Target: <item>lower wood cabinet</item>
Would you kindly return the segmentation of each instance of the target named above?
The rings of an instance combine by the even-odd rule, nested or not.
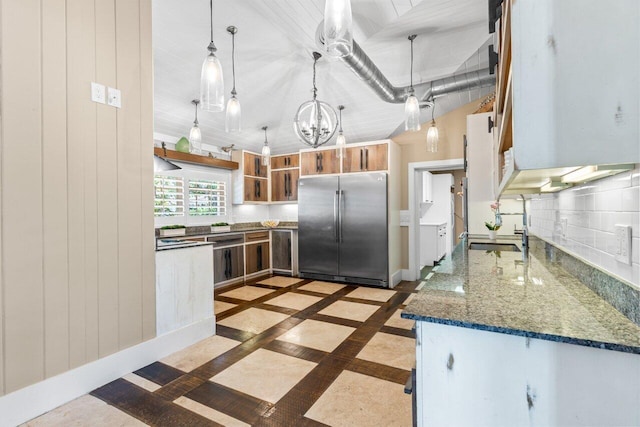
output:
[[[225,248],[214,249],[213,253],[214,263],[214,283],[225,282],[240,277],[244,275],[244,258],[243,245]]]
[[[270,258],[269,253],[269,241],[259,243],[246,244],[246,274],[248,275],[262,271],[270,268],[269,262]]]
[[[292,270],[293,263],[292,256],[292,232],[289,230],[272,230],[272,269],[289,272]]]

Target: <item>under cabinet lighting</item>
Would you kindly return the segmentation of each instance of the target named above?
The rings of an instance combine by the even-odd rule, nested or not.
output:
[[[586,166],[564,175],[561,180],[564,183],[583,183],[608,176],[614,175],[625,171],[633,169],[634,164],[616,164],[612,165],[598,165]]]
[[[555,192],[560,191],[567,188],[571,186],[570,184],[564,183],[559,181],[549,180],[548,182],[541,187],[540,188],[540,192],[546,193],[549,192]]]

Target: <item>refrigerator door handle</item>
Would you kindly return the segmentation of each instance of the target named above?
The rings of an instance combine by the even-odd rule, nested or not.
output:
[[[338,225],[339,209],[339,193],[340,193],[337,189],[334,196],[334,208],[333,212],[334,218],[335,241],[339,243],[339,229]]]
[[[344,191],[340,189],[339,193],[340,193],[339,201],[338,206],[339,204],[339,215],[338,219],[339,223],[339,242],[343,242],[342,225],[344,213],[345,199]]]

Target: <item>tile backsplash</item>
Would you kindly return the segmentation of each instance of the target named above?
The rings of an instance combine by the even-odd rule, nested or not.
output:
[[[640,168],[637,164],[634,170],[610,177],[588,183],[555,193],[532,198],[530,205],[530,232],[540,237],[550,240],[567,250],[614,275],[640,288]],[[614,232],[614,225],[627,225],[632,227],[631,266],[615,259],[618,246]]]

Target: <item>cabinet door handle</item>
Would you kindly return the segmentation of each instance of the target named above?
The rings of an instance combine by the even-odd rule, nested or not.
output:
[[[363,159],[364,153],[362,147],[360,150],[360,170],[363,170]]]
[[[225,269],[224,274],[226,279],[229,279],[231,275],[230,270],[231,270],[230,265],[230,250],[228,249],[224,251],[225,265]]]
[[[254,167],[255,175],[258,176],[260,175],[260,161],[258,157],[254,158]]]
[[[259,271],[263,270],[262,257],[262,245],[258,245],[257,248],[257,270]]]
[[[259,196],[258,190],[258,186],[259,182],[257,180],[255,181],[254,182],[254,198],[256,198],[256,200]]]
[[[261,187],[259,179],[257,182],[256,180],[257,188],[257,197],[260,198],[261,196]]]
[[[365,169],[367,170],[369,169],[368,162],[368,148],[364,148],[365,152]]]
[[[290,179],[290,175],[291,174],[287,173],[284,175],[285,179],[285,197],[287,197],[287,199],[290,195],[290,186],[291,188]]]
[[[320,172],[324,171],[323,170],[323,154],[321,153],[319,154],[320,162]]]
[[[288,237],[287,240],[287,255],[289,262],[290,264],[291,262],[291,256],[292,252],[291,243],[291,237]]]
[[[316,153],[316,172],[320,172],[320,162],[319,153]]]

